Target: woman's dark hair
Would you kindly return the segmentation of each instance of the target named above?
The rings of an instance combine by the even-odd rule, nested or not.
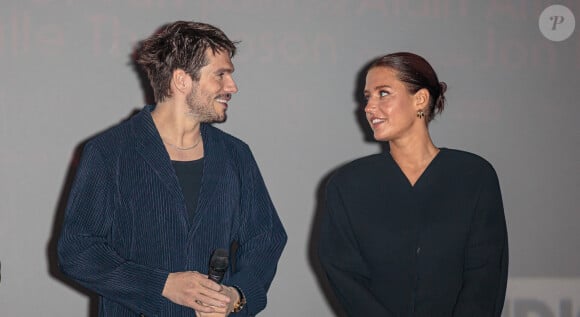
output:
[[[427,122],[432,121],[435,115],[442,112],[444,108],[446,100],[444,94],[448,88],[445,82],[439,82],[438,77],[430,64],[422,57],[412,53],[406,52],[399,52],[386,55],[375,59],[370,65],[368,70],[377,67],[386,67],[395,70],[399,79],[406,84],[408,91],[413,94],[424,88],[428,90],[430,95],[428,109],[425,109]]]
[[[208,63],[206,56],[206,51],[209,47],[214,54],[218,52],[227,52],[231,58],[235,55],[237,42],[233,42],[218,28],[205,23],[182,21],[177,21],[163,27],[149,38],[141,42],[136,54],[136,62],[144,69],[147,74],[154,92],[156,102],[160,102],[171,95],[170,86],[171,78],[175,69],[182,69],[196,81],[200,79],[200,69]]]

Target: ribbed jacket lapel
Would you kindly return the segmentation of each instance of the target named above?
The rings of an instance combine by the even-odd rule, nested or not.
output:
[[[152,106],[146,106],[143,110],[132,119],[132,130],[135,140],[135,150],[141,155],[175,199],[185,206],[185,202],[181,188],[170,159],[152,119],[151,114]],[[200,128],[203,140],[204,148],[204,168],[198,203],[192,225],[188,225],[189,229],[188,239],[191,241],[204,217],[215,208],[212,204],[224,167],[226,163],[225,158],[227,156],[224,152],[223,145],[216,136],[215,128],[208,124],[201,124]],[[187,224],[187,219],[186,210],[184,207],[183,218],[184,224]]]
[[[216,150],[219,154],[219,143],[212,130],[210,125],[201,123],[200,130],[203,139],[204,149],[204,163],[202,181],[195,216],[188,237],[191,240],[197,230],[198,225],[203,222],[203,218],[208,216],[207,213],[210,212],[212,199],[216,192],[216,188],[220,170],[219,155],[216,155]]]
[[[132,119],[132,130],[135,140],[135,149],[149,165],[169,191],[178,201],[184,201],[183,195],[176,175],[167,152],[165,149],[151,116],[151,106],[146,106],[143,110]]]

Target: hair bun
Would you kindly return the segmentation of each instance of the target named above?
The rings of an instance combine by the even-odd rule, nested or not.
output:
[[[440,93],[442,96],[447,90],[447,84],[445,82],[441,81],[440,83],[439,81]]]
[[[446,99],[445,95],[444,95],[447,89],[447,84],[444,82],[439,82],[439,95],[435,102],[433,106],[433,109],[436,114],[438,114],[442,112],[444,108],[446,103]]]

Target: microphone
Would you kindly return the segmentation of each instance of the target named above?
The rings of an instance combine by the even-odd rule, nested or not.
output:
[[[208,276],[209,279],[217,283],[221,283],[222,280],[225,274],[226,270],[228,266],[228,251],[224,249],[216,249],[213,253],[210,260]]]

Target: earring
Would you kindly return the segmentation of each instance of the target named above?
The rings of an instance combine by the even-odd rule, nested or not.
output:
[[[418,110],[417,113],[417,117],[421,119],[423,119],[425,116],[425,112],[422,110]]]

